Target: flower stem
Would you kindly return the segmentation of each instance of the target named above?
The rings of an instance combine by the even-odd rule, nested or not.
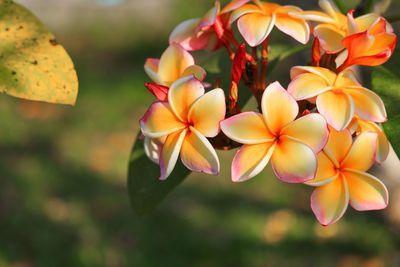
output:
[[[269,40],[268,38],[262,43],[261,60],[261,73],[260,90],[264,90],[266,87],[267,83],[266,79],[267,75],[267,69],[269,52],[268,50]]]

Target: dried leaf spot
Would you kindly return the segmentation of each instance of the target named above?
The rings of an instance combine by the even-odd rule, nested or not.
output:
[[[49,41],[51,45],[56,46],[59,44],[57,40],[55,39],[50,39]]]

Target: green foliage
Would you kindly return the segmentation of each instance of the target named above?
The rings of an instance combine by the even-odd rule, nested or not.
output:
[[[136,213],[140,215],[146,215],[153,211],[156,207],[167,195],[171,191],[183,181],[191,172],[183,166],[179,161],[170,177],[164,181],[159,180],[160,173],[159,166],[149,160],[144,151],[144,143],[141,137],[137,137],[136,141],[132,150],[130,159],[128,175],[128,185],[130,198],[132,206]]]
[[[389,63],[384,66],[378,67],[373,71],[372,76],[372,89],[380,95],[383,100],[385,104],[388,115],[388,120],[383,126],[386,133],[396,153],[400,156],[400,104],[400,70],[398,67],[400,63],[400,57],[397,52],[393,57]]]
[[[33,14],[23,7],[10,0],[0,0],[0,91],[19,98],[63,104],[75,104],[78,91],[78,79],[72,61],[62,46],[57,42],[55,38]]]

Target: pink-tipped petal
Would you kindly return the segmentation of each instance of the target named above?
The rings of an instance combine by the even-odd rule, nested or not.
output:
[[[338,178],[338,171],[328,156],[322,151],[317,156],[317,172],[314,179],[306,182],[305,184],[312,186],[322,186],[329,183]]]
[[[181,77],[182,74],[187,67],[194,65],[194,60],[190,53],[188,53],[180,44],[172,43],[163,54],[160,59],[158,70],[158,76],[161,81],[163,81],[163,85],[169,85],[176,80]]]
[[[339,131],[345,129],[350,123],[354,115],[354,104],[352,98],[346,93],[339,91],[334,91],[330,90],[318,96],[317,99],[316,104],[319,112],[324,116],[328,123],[330,125],[334,128]]]
[[[312,180],[315,176],[317,168],[317,161],[316,156],[310,147],[296,140],[286,136],[282,136],[279,141],[272,156],[271,160],[273,169],[276,175],[281,181],[289,183],[303,183],[307,181]]]
[[[188,119],[190,124],[198,131],[203,135],[210,138],[217,136],[220,130],[220,122],[225,118],[226,106],[225,101],[225,97],[224,93],[222,89],[215,89],[208,92],[196,100],[191,107],[188,114]]]
[[[144,68],[144,69],[146,73],[155,83],[160,84],[163,82],[160,80],[158,75],[159,59],[152,58],[148,58],[145,63]]]
[[[365,88],[359,87],[354,87],[352,88],[346,88],[345,91],[347,93],[351,96],[354,103],[355,109],[355,113],[361,118],[368,121],[381,122],[385,122],[387,118],[386,110],[383,102],[379,96],[375,93]]]
[[[313,113],[302,117],[287,125],[282,131],[281,135],[286,135],[298,140],[312,148],[315,153],[320,152],[324,147],[327,142],[329,133],[326,121],[320,114]]]
[[[186,127],[180,120],[176,117],[171,109],[169,104],[164,102],[154,102],[150,107],[140,121],[141,130],[144,135],[153,138],[159,138],[180,130]]]
[[[250,13],[252,14],[247,14],[239,18],[238,23],[238,27],[239,31],[243,37],[250,46],[255,47],[262,43],[268,36],[272,30],[275,24],[275,15],[271,16],[257,13]]]
[[[225,6],[222,10],[221,12],[222,14],[227,13],[228,13],[237,9],[251,1],[252,0],[233,0]]]
[[[169,44],[178,43],[186,50],[189,51],[194,51],[204,49],[207,45],[209,41],[209,35],[197,31],[198,26],[201,20],[197,18],[198,19],[193,19],[187,20],[181,23],[174,29],[169,38]]]
[[[377,134],[372,132],[364,132],[359,135],[355,140],[350,150],[344,160],[342,161],[341,166],[343,168],[347,168],[355,170],[363,171],[367,171],[371,168],[375,161],[375,157],[377,140]]]
[[[166,139],[161,152],[160,159],[160,168],[161,174],[159,180],[163,180],[167,179],[172,172],[175,166],[184,140],[188,130],[184,129],[186,130],[176,132],[169,135]]]
[[[316,217],[321,224],[325,226],[332,224],[338,221],[344,214],[347,208],[349,201],[349,196],[348,187],[346,181],[342,177],[338,177],[330,183],[315,189],[311,196],[311,207]]]
[[[186,136],[182,146],[181,153],[180,152],[182,162],[187,168],[195,172],[200,172],[212,175],[217,175],[219,172],[220,166],[218,157],[215,150],[209,141],[202,134],[192,127],[190,127],[189,131]]]
[[[191,106],[200,96],[204,95],[205,90],[203,84],[193,76],[186,76],[174,82],[171,86],[168,93],[168,101],[175,115],[183,121],[187,121],[188,117],[188,113]]]
[[[352,145],[352,137],[349,131],[346,129],[342,131],[336,131],[335,129],[331,128],[330,127],[330,131],[327,144],[326,145],[323,150],[337,167],[339,167],[339,163],[343,161],[343,160],[346,156]]]
[[[305,20],[296,18],[286,15],[281,15],[277,14],[276,20],[275,24],[278,29],[283,32],[290,36],[299,42],[303,44],[305,44],[309,41],[310,33],[310,29],[308,24]]]
[[[314,97],[327,91],[332,89],[331,85],[326,82],[326,80],[319,76],[312,73],[305,73],[297,76],[294,79],[288,86],[288,91],[296,100],[300,100],[309,99]]]
[[[268,86],[264,92],[262,97],[261,106],[266,123],[271,132],[275,134],[279,134],[283,127],[284,127],[293,121],[296,117],[298,115],[299,109],[298,105],[295,99],[281,86],[279,82],[274,82]]]
[[[198,27],[199,29],[211,27],[216,22],[218,14],[220,13],[220,3],[219,1],[215,1],[215,6],[206,13],[206,14],[201,20]]]
[[[386,208],[388,204],[389,198],[388,192],[384,184],[379,180],[375,177],[367,173],[353,170],[349,170],[343,173],[347,182],[349,187],[350,199],[350,205],[355,209],[359,211],[380,210]]]
[[[221,122],[221,129],[225,135],[229,137],[232,140],[242,144],[257,144],[274,141],[275,137],[269,131],[265,123],[262,115],[258,113],[254,112],[244,112],[239,114],[232,117],[228,118]]]
[[[241,182],[246,181],[254,177],[260,173],[264,169],[268,163],[274,150],[275,146],[275,142],[271,142],[269,143],[265,143],[253,145],[243,145],[238,151],[233,159],[231,171],[232,171],[232,181],[237,182]]]

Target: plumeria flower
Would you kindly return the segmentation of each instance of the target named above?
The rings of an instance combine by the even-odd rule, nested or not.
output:
[[[315,102],[319,113],[325,117],[329,125],[339,131],[345,129],[351,122],[356,113],[361,119],[380,123],[386,121],[386,111],[383,103],[379,96],[373,92],[361,86],[357,80],[352,70],[347,69],[337,74],[327,69],[318,67],[304,67],[299,66],[291,68],[291,77],[292,81],[289,85],[288,90],[291,95],[297,100],[308,100]]]
[[[192,76],[188,76],[175,81],[171,86],[168,92],[168,102],[157,102],[153,103],[140,122],[142,132],[145,136],[153,139],[158,138],[165,138],[160,154],[159,159],[161,174],[160,179],[165,180],[171,173],[177,161],[179,155],[184,165],[189,169],[196,172],[202,172],[214,175],[218,174],[220,167],[218,157],[213,147],[206,137],[211,138],[217,136],[220,131],[219,122],[224,119],[226,109],[224,93],[222,89],[215,89],[205,93],[205,90],[201,82]]]
[[[359,135],[365,132],[373,132],[377,134],[377,135],[376,156],[375,160],[379,163],[383,163],[387,158],[390,150],[390,145],[386,135],[385,134],[382,128],[377,124],[373,122],[369,121],[363,120],[357,116],[355,116],[352,121],[348,128],[349,129],[351,133],[356,133],[354,134]]]
[[[273,169],[278,178],[285,182],[292,183],[300,183],[314,178],[317,166],[316,154],[323,148],[327,140],[328,135],[328,131],[325,119],[319,114],[310,114],[295,120],[298,115],[299,108],[297,103],[277,81],[268,86],[263,94],[261,106],[263,114],[252,112],[245,112],[226,119],[221,122],[221,128],[224,134],[233,140],[244,145],[239,149],[234,158],[232,165],[232,180],[235,182],[245,181],[255,176],[261,172],[271,159]]]
[[[320,23],[320,24],[315,27],[313,32],[315,37],[317,37],[320,41],[322,48],[329,53],[337,53],[345,48],[342,43],[342,40],[346,37],[356,32],[366,31],[380,16],[376,14],[367,14],[354,19],[352,12],[347,16],[341,13],[336,6],[331,1],[325,0],[320,0],[319,3],[322,11],[310,11],[292,12],[291,15],[300,18]],[[349,23],[349,19],[351,19],[351,24]]]
[[[348,57],[344,65],[343,63],[342,69],[352,65],[361,65],[374,66],[383,64],[390,58],[394,50],[396,43],[396,36],[391,25],[386,20],[375,13],[366,14],[356,18],[353,15],[354,11],[350,11],[347,16],[338,11],[337,7],[330,1],[325,0],[320,0],[320,5],[323,12],[317,11],[310,11],[294,12],[290,15],[300,18],[321,23],[315,27],[313,32],[315,37],[318,38],[321,48],[329,54],[335,54],[344,51],[337,61],[340,66],[340,59]]]
[[[160,59],[152,58],[147,59],[144,67],[146,72],[151,79],[157,84],[169,87],[174,81],[182,77],[187,76],[192,74],[196,76],[199,80],[203,80],[206,74],[204,70],[199,66],[195,65],[194,57],[188,52],[179,44],[173,43],[168,47],[162,55]]]
[[[232,12],[230,20],[232,22],[238,20],[237,24],[239,31],[248,44],[253,47],[260,45],[269,35],[275,25],[280,31],[281,31],[289,35],[299,42],[304,44],[308,42],[310,33],[310,29],[308,23],[303,19],[294,17],[289,14],[292,12],[298,12],[303,11],[299,8],[294,6],[282,6],[278,4],[258,1],[254,1],[256,4],[247,4],[243,5]],[[235,7],[248,1],[234,1],[230,4]]]
[[[355,65],[374,66],[382,65],[389,60],[393,53],[396,46],[397,38],[392,28],[385,19],[380,17],[365,31],[361,32],[360,33],[355,22],[353,22],[353,28],[355,28],[354,32],[359,32],[346,37],[342,42],[347,51],[347,59],[341,67],[343,69],[349,66]]]
[[[342,217],[346,210],[349,203],[355,209],[359,211],[378,210],[386,208],[388,204],[388,192],[384,184],[378,179],[367,172],[375,162],[375,153],[377,141],[377,134],[372,132],[364,132],[357,137],[353,144],[351,134],[347,129],[339,132],[331,128],[328,142],[325,148],[318,155],[318,169],[315,179],[306,183],[306,184],[317,187],[312,194],[311,199],[311,207],[319,222],[323,225],[329,225],[336,222]]]
[[[184,21],[177,26],[170,35],[169,40],[170,43],[178,43],[188,51],[194,51],[206,49],[212,50],[216,49],[221,46],[217,36],[213,28],[216,23],[219,23],[221,18],[220,5],[219,1],[216,1],[215,5],[212,9],[208,11],[204,17],[200,18],[191,19]]]

